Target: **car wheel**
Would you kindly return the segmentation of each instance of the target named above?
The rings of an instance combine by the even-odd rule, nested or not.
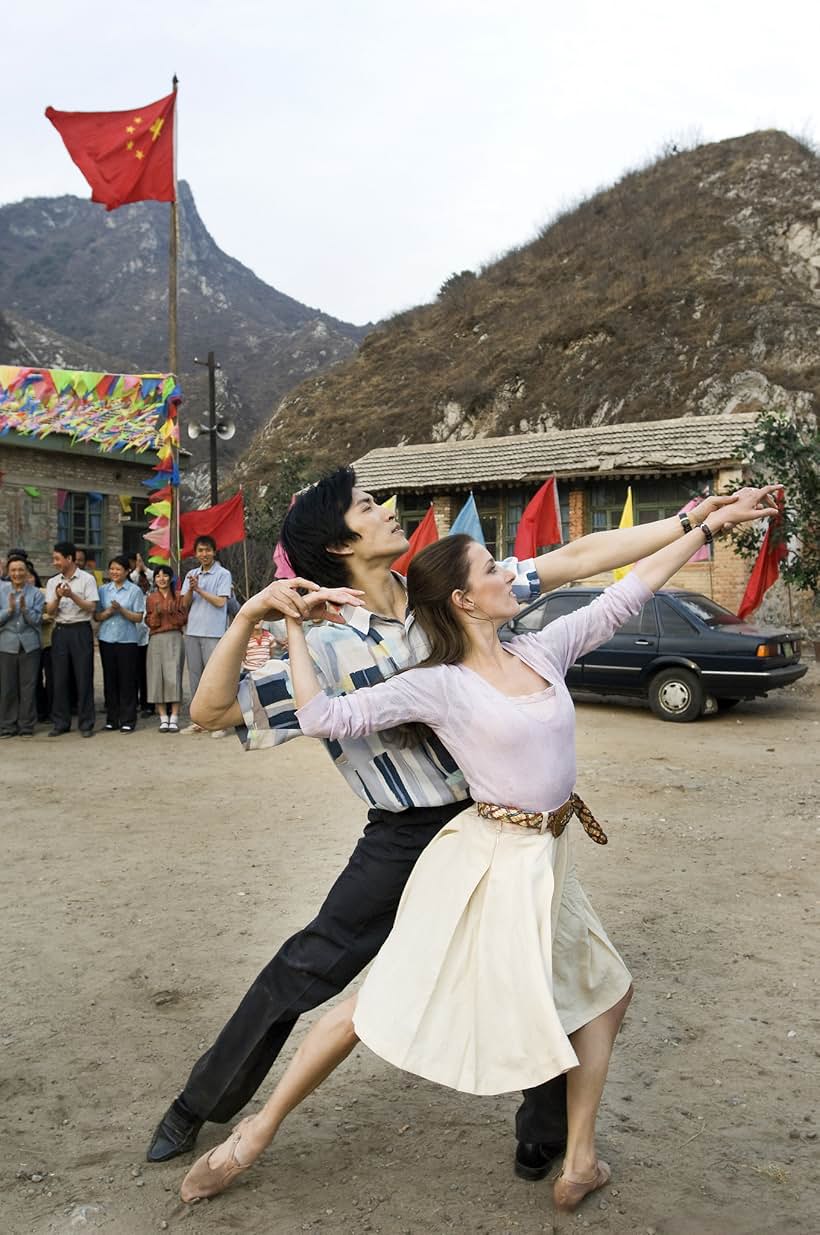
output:
[[[717,701],[717,706],[719,711],[725,711],[734,708],[741,700],[738,698],[719,698]]]
[[[695,674],[685,668],[672,667],[659,671],[652,679],[649,688],[649,703],[654,713],[663,720],[675,722],[690,722],[698,718],[703,708],[704,694],[702,686]]]

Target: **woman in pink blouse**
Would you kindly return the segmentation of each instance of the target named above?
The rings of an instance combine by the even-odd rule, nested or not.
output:
[[[300,726],[307,735],[335,739],[399,727],[397,741],[412,740],[412,725],[428,725],[444,743],[467,778],[474,805],[445,826],[419,858],[405,890],[393,929],[358,993],[326,1013],[309,1031],[264,1109],[241,1122],[224,1143],[199,1159],[182,1183],[184,1201],[217,1194],[258,1157],[289,1113],[361,1042],[400,1068],[468,1093],[494,1094],[529,1088],[567,1072],[568,1136],[563,1168],[553,1187],[556,1208],[570,1210],[610,1179],[610,1169],[596,1154],[595,1123],[614,1041],[632,994],[630,975],[582,890],[572,861],[568,821],[576,814],[591,839],[606,844],[606,836],[574,791],[576,777],[574,708],[563,678],[575,659],[603,643],[715,533],[739,519],[729,505],[710,514],[704,523],[637,565],[591,605],[503,645],[497,631],[519,609],[511,588],[513,575],[493,560],[485,548],[464,535],[448,536],[412,559],[408,574],[408,600],[429,643],[430,653],[421,664],[369,689],[332,697],[321,692],[300,624],[288,618],[289,652]],[[348,589],[307,593],[308,605],[357,600]],[[742,518],[760,518],[773,511],[763,505]]]

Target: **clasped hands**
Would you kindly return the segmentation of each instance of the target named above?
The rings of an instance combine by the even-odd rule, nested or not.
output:
[[[298,577],[290,579],[276,580],[243,604],[239,612],[246,620],[255,624],[260,621],[287,618],[300,622],[315,620],[342,621],[336,609],[346,604],[361,607],[363,592],[349,587],[324,588],[309,580]]]
[[[711,496],[706,498],[688,513],[693,523],[701,524],[710,515],[709,525],[714,533],[744,522],[776,516],[780,513],[783,499],[783,486],[779,484],[771,484],[761,487],[745,487],[728,496]]]

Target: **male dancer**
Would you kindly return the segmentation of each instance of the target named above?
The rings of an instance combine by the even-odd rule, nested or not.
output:
[[[300,1015],[334,997],[371,961],[389,932],[404,885],[421,851],[439,830],[471,801],[463,777],[445,748],[433,736],[416,746],[399,746],[384,734],[326,745],[347,783],[369,807],[366,830],[314,920],[285,943],[261,972],[211,1048],[196,1062],[184,1089],[160,1121],[148,1151],[148,1161],[165,1161],[192,1149],[203,1121],[228,1122],[255,1094]],[[347,586],[362,590],[363,607],[342,609],[343,624],[328,622],[312,629],[307,639],[324,688],[339,693],[367,687],[424,658],[423,640],[407,611],[404,581],[390,570],[408,544],[395,518],[356,485],[353,470],[344,467],[300,494],[284,521],[281,540],[298,578],[274,582],[245,603],[206,665],[191,710],[195,722],[211,730],[238,725],[247,750],[276,745],[298,735],[287,661],[274,661],[240,680],[241,664],[250,633],[258,620],[305,611],[298,589]],[[516,590],[520,599],[637,560],[684,534],[679,517],[651,524],[589,535],[534,560],[520,563]],[[566,1139],[564,1076],[527,1092],[517,1114],[515,1171],[526,1179],[543,1179]],[[688,515],[694,525],[727,500],[758,504],[760,490],[745,490],[731,498],[707,498]]]

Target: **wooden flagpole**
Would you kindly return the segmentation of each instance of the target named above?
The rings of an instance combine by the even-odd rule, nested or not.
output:
[[[168,333],[168,370],[176,379],[178,364],[178,268],[179,226],[177,204],[177,97],[174,99],[173,162],[174,199],[170,204],[169,232]],[[172,561],[178,577],[181,569],[180,505],[180,487],[179,483],[171,488],[173,505],[172,514],[171,544]],[[179,441],[175,448],[174,463],[179,474],[180,445]],[[175,73],[172,80],[173,93],[177,95],[178,79]],[[177,431],[179,435],[180,423],[177,415]]]

